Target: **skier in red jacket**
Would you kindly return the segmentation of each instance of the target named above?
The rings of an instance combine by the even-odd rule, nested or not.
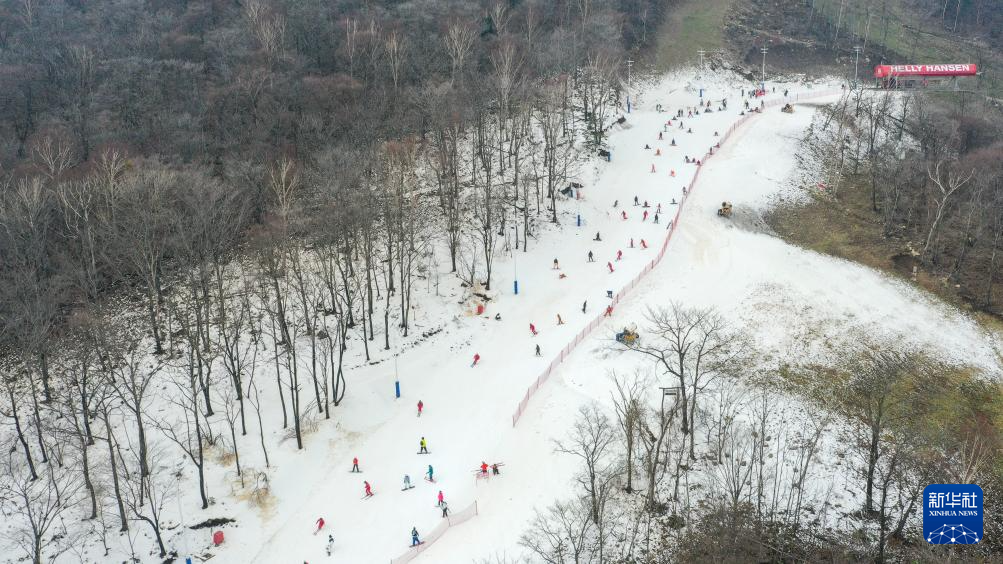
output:
[[[487,466],[486,462],[482,461],[482,463],[480,467],[482,475],[483,474],[487,474],[488,464]]]
[[[420,399],[417,404],[417,415],[420,417],[422,413],[423,407],[423,403]]]
[[[475,353],[471,367],[473,367],[479,362],[480,358],[481,358],[479,354]]]
[[[618,250],[617,253],[616,257],[616,261],[620,261],[622,257],[622,250]]]
[[[610,273],[612,273],[615,271],[611,262],[608,262],[607,265],[608,268]]]
[[[367,482],[369,481],[364,481],[365,494],[366,498],[374,495],[371,489],[371,485]]]
[[[358,464],[358,458],[354,456],[353,461],[353,467],[351,471],[352,472],[360,472],[360,470]]]
[[[317,519],[316,523],[317,527],[314,533],[315,535],[321,530],[322,530],[325,524],[325,520],[322,517]]]
[[[531,332],[533,336],[536,336],[538,333],[533,323],[530,323],[529,326]]]

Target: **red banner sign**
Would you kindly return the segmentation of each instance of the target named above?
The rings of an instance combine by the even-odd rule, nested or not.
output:
[[[921,65],[879,65],[874,68],[874,78],[917,76],[926,76],[930,77],[937,76],[972,76],[977,74],[977,69],[975,64],[943,64]]]

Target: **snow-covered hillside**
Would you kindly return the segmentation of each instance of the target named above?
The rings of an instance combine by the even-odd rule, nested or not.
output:
[[[935,302],[918,290],[866,268],[791,246],[764,230],[759,215],[781,192],[796,190],[794,153],[817,105],[838,99],[839,84],[771,83],[765,101],[806,96],[791,115],[773,107],[747,120],[702,168],[696,189],[690,193],[665,257],[616,307],[534,395],[515,427],[512,416],[528,388],[568,343],[610,303],[606,292],[618,292],[649,264],[660,248],[697,166],[683,160],[704,155],[739,118],[749,83],[732,74],[688,71],[660,78],[634,93],[632,112],[610,134],[611,161],[591,156],[581,169],[582,197],[564,207],[559,226],[547,226],[526,252],[509,248],[495,265],[494,291],[480,316],[471,311],[475,301],[447,273],[429,274],[426,283],[416,284],[415,334],[402,350],[373,350],[373,361],[351,358],[347,375],[349,395],[335,413],[335,425],[319,420],[306,432],[307,449],[297,450],[292,439],[271,447],[267,498],[259,504],[230,493],[234,478],[228,464],[210,463],[208,488],[216,504],[201,514],[190,495],[163,510],[169,543],[183,553],[222,563],[320,562],[377,563],[415,556],[414,562],[459,563],[497,555],[515,558],[525,554],[518,541],[535,512],[572,491],[576,460],[554,453],[554,440],[565,435],[581,405],[610,398],[613,371],[623,374],[651,364],[611,348],[613,333],[625,325],[642,324],[645,308],[677,302],[716,308],[730,321],[747,330],[772,359],[831,361],[832,344],[851,339],[858,330],[914,340],[917,346],[951,352],[957,359],[988,368],[997,366],[996,340],[963,314]],[[444,522],[436,500],[440,490],[455,516],[476,505],[477,516],[458,522],[419,550],[410,548],[412,526],[424,538]],[[235,518],[221,547],[210,547],[212,527],[195,531],[176,527],[179,515],[189,525],[193,515]],[[826,465],[826,485],[839,500],[853,490],[843,469]],[[241,439],[244,467],[264,470],[255,430]],[[178,491],[194,478],[183,460],[165,457],[163,464],[183,475]],[[482,463],[501,463],[499,476],[479,479],[476,471]],[[736,206],[732,221],[718,218],[715,211],[724,199]],[[275,424],[282,414],[275,404],[262,406],[262,416]],[[713,111],[687,117],[692,108],[709,100]],[[275,377],[263,362],[258,369],[263,382]],[[405,473],[416,487],[401,490]],[[421,478],[433,465],[435,483]],[[326,556],[329,533],[334,537],[332,556]],[[273,445],[282,437],[278,432],[265,436]],[[324,518],[325,528],[315,535],[317,519]],[[810,97],[834,87],[836,95]],[[364,480],[376,495],[364,495]],[[361,472],[350,472],[357,456]],[[418,453],[423,438],[430,452]],[[839,446],[828,440],[829,455]]]

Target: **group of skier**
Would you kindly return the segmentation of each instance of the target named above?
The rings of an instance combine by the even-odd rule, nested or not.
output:
[[[686,114],[688,118],[693,118],[701,113],[710,111],[711,103],[708,101],[695,107],[678,110],[676,114],[679,129],[686,129],[687,133],[692,133],[692,128],[685,128],[681,118]],[[479,477],[496,476],[500,474],[499,463],[489,464],[483,461],[477,472]],[[449,506],[445,499],[443,491],[439,490],[437,496],[437,505],[444,519],[449,515]],[[649,216],[649,203],[645,200],[642,205],[639,197],[634,195],[634,206],[643,207],[641,222],[646,222]],[[412,547],[423,544],[416,526],[411,529]],[[418,454],[429,454],[425,437],[420,437]],[[424,477],[429,482],[435,482],[433,465],[429,464]],[[363,480],[365,498],[372,497],[374,493],[371,484]],[[402,491],[413,489],[410,476],[404,474]],[[659,217],[662,212],[661,206],[659,202],[653,215],[654,223],[659,223]],[[328,536],[327,555],[331,555],[334,542],[333,534]],[[758,98],[764,95],[763,90],[749,91],[749,98]],[[361,472],[357,456],[352,462],[352,472]],[[529,323],[529,329],[532,336],[536,336],[540,333],[534,323]],[[424,406],[422,401],[417,402],[417,416],[421,417]],[[316,535],[325,525],[323,518],[317,520]],[[595,262],[594,252],[590,249],[587,254],[587,262]],[[613,305],[609,304],[605,309],[604,316],[612,316]],[[482,357],[475,352],[471,366],[476,366]],[[700,160],[686,156],[686,163],[701,164]],[[554,258],[551,269],[560,270],[559,259]],[[617,250],[615,261],[621,261],[623,257],[623,250]],[[727,99],[722,99],[718,110],[727,109]],[[627,221],[629,217],[625,209],[620,211],[621,219]],[[647,249],[648,245],[645,239],[639,239],[641,249]],[[612,261],[607,261],[607,267],[610,273],[615,272]],[[541,356],[540,344],[535,344],[535,356]],[[557,325],[564,325],[564,319],[557,313]],[[587,312],[587,301],[584,301],[581,310],[583,314]],[[597,232],[593,241],[601,242],[600,232]],[[635,248],[634,238],[630,238],[629,248]],[[663,127],[664,133],[672,123],[671,119]],[[663,132],[659,132],[658,139],[664,141]],[[613,298],[613,291],[607,291],[607,297]],[[671,146],[677,146],[674,137],[671,141]],[[613,205],[614,209],[619,207],[618,199]],[[500,314],[496,314],[494,319],[501,320]],[[677,203],[673,197],[671,204]],[[741,95],[745,99],[745,90]],[[784,90],[784,97],[789,94]],[[744,102],[747,109],[749,102]],[[671,175],[676,176],[673,169]],[[682,193],[686,194],[685,186]],[[645,149],[651,149],[646,144]],[[655,171],[654,164],[651,172]],[[661,154],[658,148],[657,155]],[[720,144],[714,146],[719,148]]]

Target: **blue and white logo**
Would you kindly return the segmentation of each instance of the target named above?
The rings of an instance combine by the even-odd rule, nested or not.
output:
[[[924,537],[929,544],[976,544],[983,539],[983,492],[980,486],[972,484],[931,484],[925,488],[923,495],[923,517]]]

